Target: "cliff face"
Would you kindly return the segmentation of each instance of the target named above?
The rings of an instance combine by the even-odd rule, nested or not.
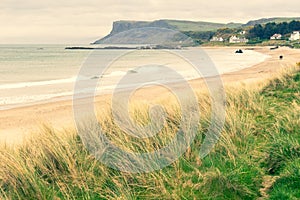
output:
[[[112,30],[109,35],[105,36],[105,37],[94,42],[93,44],[95,44],[120,43],[118,44],[126,43],[128,44],[137,43],[136,32],[136,31],[141,32],[141,29],[146,28],[144,29],[151,28],[162,28],[167,29],[176,30],[176,27],[171,25],[165,20],[159,20],[157,21],[150,22],[142,21],[119,21],[113,22],[113,26]],[[148,31],[145,31],[145,35],[149,35],[146,32]],[[118,37],[116,36],[118,33]],[[152,32],[153,34],[153,29]]]
[[[155,27],[172,29],[176,29],[176,27],[170,25],[164,20],[160,20],[151,22],[139,21],[119,21],[113,22],[113,28],[110,34],[110,35],[114,35],[114,34],[126,31],[133,29],[144,28],[151,27]]]

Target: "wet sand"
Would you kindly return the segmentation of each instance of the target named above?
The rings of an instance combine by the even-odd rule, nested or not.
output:
[[[29,106],[0,111],[0,142],[10,144],[19,143],[23,141],[24,137],[30,135],[31,133],[38,132],[44,124],[52,126],[58,130],[66,129],[71,127],[75,127],[73,117],[72,104],[72,100],[66,100],[64,101],[50,102]],[[285,68],[291,67],[300,61],[300,49],[297,50],[284,47],[271,51],[269,47],[254,47],[255,51],[271,56],[263,62],[248,68],[243,69],[239,71],[223,74],[221,77],[225,86],[232,83],[248,83],[268,78],[273,74]],[[163,98],[166,94],[163,88],[155,86],[140,90],[136,96],[141,99],[150,97]],[[107,106],[111,95],[103,95],[95,98],[96,105]],[[198,79],[190,81],[191,86],[196,89],[200,85],[204,80]],[[221,47],[224,48],[231,48],[233,51],[238,48],[246,49],[250,47]],[[279,58],[280,54],[285,57],[281,60]],[[176,87],[183,89],[178,83]],[[82,104],[84,107],[85,101],[83,98]],[[207,48],[221,48],[219,47],[204,47]],[[213,81],[213,77],[208,79]]]

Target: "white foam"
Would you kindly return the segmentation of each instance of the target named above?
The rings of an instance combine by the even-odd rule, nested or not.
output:
[[[126,75],[127,72],[125,71],[114,71],[106,75],[103,76],[105,77],[117,77]]]
[[[26,104],[36,102],[43,101],[58,97],[69,96],[73,94],[73,92],[61,92],[63,93],[46,94],[36,95],[24,96],[26,95],[21,96],[17,96],[5,97],[0,98],[0,106],[1,104],[0,110],[4,110],[11,107],[15,107],[12,105]],[[11,106],[8,106],[9,105]]]
[[[76,78],[77,77],[73,77],[64,79],[48,80],[44,81],[26,82],[14,83],[8,84],[4,84],[0,85],[0,90],[7,89],[16,89],[28,87],[38,86],[53,85],[57,84],[70,83],[75,82]]]

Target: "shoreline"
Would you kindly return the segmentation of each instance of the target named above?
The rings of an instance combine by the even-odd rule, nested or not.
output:
[[[65,91],[65,92],[50,94],[44,94],[52,97],[47,97],[43,99],[35,100],[26,102],[18,103],[10,103],[0,106],[0,111],[2,111],[20,108],[27,107],[55,102],[67,101],[71,101],[73,96],[73,91]],[[40,86],[49,85],[49,83],[68,83],[73,84],[77,80],[76,76],[71,76],[73,77],[60,79],[47,80],[32,82],[26,82],[10,83],[2,85],[0,89],[12,89],[19,88],[19,85],[25,85],[21,87],[26,88],[32,86]],[[265,55],[267,54],[260,53],[263,58],[262,60],[256,61],[256,64],[247,64],[247,66],[241,67],[240,66],[222,71],[222,67],[218,70],[220,75],[225,74],[236,72],[245,69],[252,67],[257,64],[265,61],[269,56]],[[189,82],[194,81],[198,79],[205,79],[216,76],[214,75],[209,75],[209,76],[186,79]],[[100,95],[112,94],[114,89],[106,89],[105,91],[103,90]],[[221,48],[212,47],[208,47],[202,48],[201,46],[200,49],[209,50],[218,50]],[[180,83],[180,81],[173,80],[175,81],[166,82],[166,84],[174,85]],[[229,49],[234,56],[235,47],[224,47],[223,49]],[[244,50],[250,50],[254,52],[252,47],[251,49],[245,47]],[[130,88],[124,88],[123,91],[130,90]],[[213,61],[215,65],[219,62],[217,61]],[[111,84],[107,86],[114,88]],[[209,58],[211,55],[207,51]],[[190,47],[193,48],[198,48],[200,47]],[[233,62],[238,64],[238,61]],[[222,66],[219,63],[218,66]]]
[[[62,101],[45,102],[41,102],[37,104],[19,107],[0,111],[0,142],[9,144],[22,142],[23,138],[31,133],[38,132],[44,123],[58,129],[63,129],[71,127],[74,127],[72,108],[72,100],[60,100]],[[300,61],[298,57],[300,50],[291,49],[284,47],[271,51],[268,47],[258,47],[256,46],[252,48],[256,51],[271,56],[263,62],[247,68],[233,72],[225,73],[221,75],[224,85],[227,85],[231,83],[243,83],[256,81],[260,79],[264,79],[268,77],[273,73],[282,69],[293,65]],[[142,89],[142,91],[138,98],[142,98],[149,95],[155,96],[158,98],[162,98],[165,96],[157,86],[152,86],[146,89]],[[104,94],[95,98],[97,104],[106,104],[112,94]],[[203,83],[204,78],[190,80],[189,82],[193,88],[197,88],[197,84]],[[248,47],[204,47],[207,48],[216,48],[220,49],[225,48],[251,48],[247,46]],[[279,60],[279,55],[284,55],[284,60]],[[208,80],[212,80],[213,76],[205,79]],[[180,84],[175,84],[176,86],[180,87]]]

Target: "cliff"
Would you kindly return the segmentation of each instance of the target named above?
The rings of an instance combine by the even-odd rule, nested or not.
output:
[[[113,22],[113,26],[112,31],[108,35],[103,38],[96,41],[92,44],[109,44],[114,43],[123,44],[127,43],[128,44],[136,44],[140,42],[145,43],[150,42],[154,37],[157,41],[161,36],[160,40],[162,40],[169,36],[162,35],[163,29],[169,34],[172,30],[177,33],[182,32],[193,31],[202,32],[211,31],[215,31],[220,28],[226,28],[224,27],[232,28],[241,26],[241,24],[235,23],[224,24],[220,23],[202,22],[185,21],[175,20],[158,20],[154,21],[119,21]],[[151,38],[148,38],[150,29],[152,34]]]

